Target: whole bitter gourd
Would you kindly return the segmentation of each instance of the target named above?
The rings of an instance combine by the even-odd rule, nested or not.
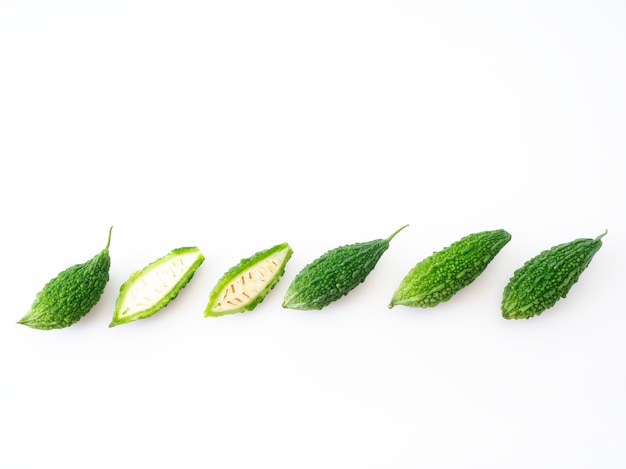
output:
[[[571,288],[578,280],[602,245],[602,239],[606,232],[594,239],[586,238],[577,239],[567,243],[560,244],[542,252],[525,263],[522,267],[515,271],[511,279],[504,289],[501,307],[503,318],[508,319],[527,319],[540,314],[555,305],[558,300],[565,297]]]
[[[389,308],[398,305],[426,308],[435,306],[442,302],[446,302],[459,291],[474,281],[500,251],[511,240],[511,235],[503,229],[491,231],[485,231],[468,235],[440,251],[434,253],[414,266],[400,283],[391,300]]]
[[[77,322],[83,317],[94,307],[101,297],[109,279],[110,259],[109,250],[112,228],[111,226],[106,246],[101,252],[85,263],[75,265],[65,270],[49,281],[37,295],[28,313],[18,323],[36,329],[47,330],[65,328]]]
[[[357,243],[338,247],[327,252],[303,268],[296,276],[288,288],[282,306],[286,308],[302,310],[319,310],[347,294],[356,287],[363,282],[376,265],[382,255],[388,248],[391,240],[394,236],[408,225],[405,225],[396,231],[386,239],[379,239],[367,242]]]

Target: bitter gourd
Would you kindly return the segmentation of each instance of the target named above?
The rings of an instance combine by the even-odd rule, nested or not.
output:
[[[558,300],[565,297],[587,267],[596,253],[602,246],[602,238],[606,232],[595,238],[583,238],[554,246],[542,252],[528,261],[520,268],[516,270],[504,290],[501,307],[503,318],[508,319],[527,319],[540,314],[555,305]]]
[[[205,317],[211,316],[215,317],[235,313],[253,310],[266,296],[269,292],[278,282],[284,273],[285,267],[293,252],[287,242],[259,252],[248,258],[242,260],[236,265],[228,270],[218,282],[211,292],[208,304],[205,310]]]
[[[459,291],[471,283],[485,270],[487,266],[500,251],[510,241],[511,235],[506,231],[502,229],[491,231],[485,231],[468,235],[417,263],[401,281],[390,302],[389,308],[398,305],[426,308],[435,306],[442,302],[446,302]]]
[[[388,248],[391,240],[394,236],[408,225],[406,225],[395,231],[389,238],[353,244],[338,247],[327,252],[303,268],[296,276],[288,288],[282,306],[286,308],[304,310],[319,310],[347,294],[356,287],[363,282],[376,265],[382,255]]]
[[[69,267],[47,283],[37,295],[28,313],[18,322],[35,329],[48,330],[68,327],[77,322],[89,312],[99,301],[109,280],[110,259],[109,248],[111,237],[112,227],[110,228],[106,246],[103,250],[87,262]]]
[[[142,269],[132,274],[129,278],[120,288],[113,317],[109,327],[112,327],[152,316],[176,298],[179,293],[188,283],[204,260],[204,256],[198,247],[181,247],[173,250],[168,254],[158,259]]]

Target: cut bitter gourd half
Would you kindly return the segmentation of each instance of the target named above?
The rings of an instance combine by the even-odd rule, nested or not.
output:
[[[248,258],[241,260],[238,264],[227,271],[211,292],[208,304],[205,310],[205,317],[216,317],[239,312],[252,311],[278,282],[284,273],[285,267],[293,252],[287,242],[259,252]]]
[[[129,279],[121,286],[117,301],[113,319],[109,327],[115,326],[151,316],[171,302],[188,283],[204,260],[204,256],[198,247],[184,247],[175,249],[171,252],[131,275]]]

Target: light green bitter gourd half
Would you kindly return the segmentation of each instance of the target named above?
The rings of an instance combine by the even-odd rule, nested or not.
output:
[[[91,259],[84,263],[75,265],[63,271],[47,283],[37,295],[28,313],[18,323],[35,329],[48,330],[68,327],[77,322],[89,312],[99,301],[109,280],[110,259],[109,248],[111,237],[112,227],[110,228],[106,246],[103,250]]]
[[[169,253],[153,262],[144,268],[132,274],[126,282],[121,286],[119,295],[117,299],[113,319],[108,327],[112,327],[152,316],[176,298],[180,292],[188,283],[204,260],[204,256],[198,247],[181,247],[173,250]]]
[[[275,286],[283,275],[287,263],[292,255],[293,251],[287,243],[283,243],[268,249],[260,251],[248,258],[244,259],[225,273],[212,290],[205,312],[205,317],[216,317],[240,312],[251,311],[258,305]]]
[[[602,245],[602,239],[606,232],[595,238],[583,238],[554,246],[542,252],[528,261],[520,268],[516,270],[504,290],[501,308],[502,314],[505,319],[526,319],[539,315],[556,304],[558,300],[565,297],[587,267]]]
[[[348,293],[362,283],[374,268],[383,254],[389,247],[390,241],[394,236],[408,225],[405,225],[396,231],[386,239],[380,239],[347,245],[330,250],[303,268],[296,276],[288,288],[282,306],[286,308],[301,310],[320,310]]]
[[[501,250],[510,241],[511,235],[506,231],[501,229],[492,231],[485,231],[468,235],[440,251],[434,253],[414,266],[400,283],[391,300],[389,308],[398,305],[426,308],[435,306],[450,299],[458,292],[474,281]]]

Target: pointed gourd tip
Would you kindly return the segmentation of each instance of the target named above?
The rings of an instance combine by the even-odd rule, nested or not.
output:
[[[596,240],[600,240],[608,233],[608,229],[604,229],[606,230],[596,238]]]
[[[28,316],[28,314],[24,316],[21,319],[16,322],[17,324],[26,326],[30,327],[30,322]]]
[[[35,325],[34,327],[33,324],[29,321],[24,321],[24,319],[21,320],[17,322],[18,325],[22,325],[29,328],[34,329],[43,329]]]

